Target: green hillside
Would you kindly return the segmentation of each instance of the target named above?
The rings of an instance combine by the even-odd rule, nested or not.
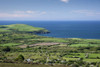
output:
[[[14,24],[10,25],[0,25],[0,32],[22,32],[35,33],[48,33],[49,31],[43,28],[35,27],[24,24]]]

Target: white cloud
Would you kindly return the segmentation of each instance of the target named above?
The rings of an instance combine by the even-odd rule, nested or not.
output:
[[[41,12],[41,15],[47,14],[47,12]]]
[[[76,10],[72,11],[72,12],[80,14],[83,14],[89,16],[95,16],[100,15],[100,12],[89,10]]]
[[[67,3],[70,1],[68,0],[61,0],[62,2]]]
[[[16,14],[4,13],[0,13],[0,17],[29,17],[31,15],[23,14]]]
[[[24,11],[15,11],[13,13],[21,14],[26,12]]]
[[[26,13],[32,14],[36,13],[36,11],[32,11],[28,10],[30,11],[26,11]]]
[[[14,11],[14,13],[18,13],[23,14],[21,13],[32,14],[36,14],[41,12],[37,11],[34,11],[28,10],[26,11]]]
[[[23,18],[24,17],[28,18],[26,17],[35,17],[46,14],[46,12],[42,11],[44,12],[37,11],[33,11],[27,10],[29,11],[14,11],[10,13],[0,13],[0,18],[2,18],[6,17],[7,19],[7,17],[12,18],[19,18],[17,17],[21,18],[22,17]]]

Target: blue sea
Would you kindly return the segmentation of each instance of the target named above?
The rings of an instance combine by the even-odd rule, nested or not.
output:
[[[52,37],[63,38],[78,38],[93,39],[100,39],[100,21],[0,21],[0,25],[4,25],[15,24],[26,24],[37,27],[42,27],[47,29],[52,33],[46,34],[41,34],[39,35]]]

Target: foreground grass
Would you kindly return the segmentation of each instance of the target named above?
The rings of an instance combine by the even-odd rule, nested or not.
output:
[[[52,65],[54,66],[48,65],[44,65],[40,64],[42,65],[36,64],[21,64],[9,63],[0,63],[0,67],[68,67],[65,65]]]

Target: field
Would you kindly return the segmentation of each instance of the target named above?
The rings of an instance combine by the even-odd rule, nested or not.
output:
[[[10,25],[0,25],[0,32],[39,32],[44,33],[49,32],[49,31],[43,28],[36,27],[28,26],[30,25],[20,24],[14,24]]]
[[[75,66],[75,65],[79,67],[80,66],[85,66],[85,67],[89,65],[98,66],[100,65],[100,40],[98,39],[89,39],[71,38],[57,38],[41,36],[37,35],[33,33],[29,33],[24,31],[40,31],[36,29],[42,29],[40,28],[35,28],[34,27],[25,25],[21,24],[22,25],[17,24],[15,25],[2,25],[0,31],[0,66],[6,67],[13,67],[11,66],[15,65],[14,67],[21,67],[21,65],[25,67],[25,66],[27,67],[27,64],[31,67],[31,64],[33,64],[32,66],[38,67],[42,65],[38,65],[36,64],[41,64],[44,66],[42,67],[47,67],[51,66],[47,64],[55,65],[52,67],[61,67],[57,64],[62,64],[69,67]],[[6,30],[6,33],[1,31]],[[14,29],[16,30],[17,28],[17,31],[14,31]],[[17,63],[21,63],[22,64],[17,64]],[[26,26],[25,27],[25,28],[22,27]],[[26,64],[26,65],[24,64],[25,62]],[[47,66],[45,65],[46,63],[47,65]],[[45,30],[47,31],[46,28]],[[7,63],[9,64],[4,64]],[[13,32],[12,30],[13,28]],[[62,67],[64,67],[63,65]],[[21,31],[23,32],[20,32]],[[14,64],[11,64],[12,63]]]

